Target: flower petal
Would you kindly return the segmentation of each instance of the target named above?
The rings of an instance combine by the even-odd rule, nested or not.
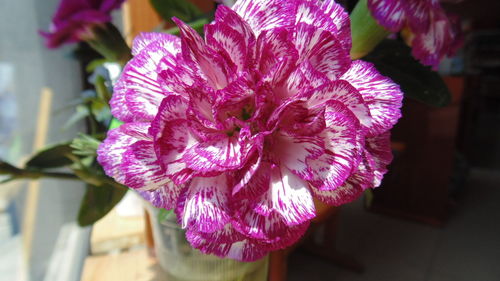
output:
[[[357,89],[347,82],[342,80],[338,80],[330,83],[309,93],[307,102],[309,107],[321,105],[331,100],[339,101],[352,111],[356,116],[362,125],[368,128],[372,126],[372,118],[368,106],[361,95],[357,90]]]
[[[123,161],[123,155],[130,145],[140,140],[148,140],[147,131],[149,125],[146,123],[127,123],[129,124],[124,124],[118,128],[108,131],[106,139],[101,143],[97,151],[98,156],[97,159],[107,175],[113,178],[118,182],[123,184],[125,181],[125,175],[120,167]]]
[[[331,33],[325,30],[320,29],[314,26],[302,23],[299,23],[296,27],[295,41],[294,42],[300,58],[300,62],[307,60],[310,62],[314,69],[324,74],[331,80],[337,79],[348,70],[351,62],[349,51],[343,48],[339,40]]]
[[[132,45],[132,55],[135,56],[137,55],[148,46],[153,43],[157,42],[161,43],[161,46],[168,52],[176,56],[181,50],[181,41],[179,37],[170,34],[157,32],[142,32],[134,38]]]
[[[205,36],[207,44],[220,52],[225,52],[236,66],[238,72],[249,67],[253,60],[254,48],[256,39],[248,25],[242,20],[240,16],[226,6],[220,6],[218,9],[218,13],[219,19],[212,24],[205,26]]]
[[[182,184],[188,181],[191,177],[192,172],[182,160],[186,150],[195,145],[197,141],[195,137],[191,132],[189,128],[189,123],[186,119],[187,102],[183,97],[173,95],[164,99],[159,109],[159,113],[151,124],[150,133],[154,138],[155,144],[154,143],[155,152],[165,173],[177,184]]]
[[[249,262],[257,260],[265,256],[268,252],[265,247],[246,237],[241,234],[234,229],[231,224],[227,224],[224,229],[211,233],[206,233],[198,232],[188,229],[186,236],[187,239],[194,248],[198,249],[202,252],[208,254],[213,254],[222,258],[230,258],[242,261]]]
[[[193,229],[194,231],[210,233],[223,229],[225,225],[229,222],[230,216],[230,212],[228,206],[229,189],[227,185],[226,175],[223,174],[215,177],[197,177],[192,180],[185,192],[181,197],[183,208],[180,218],[182,224],[182,228],[186,228]]]
[[[263,31],[279,27],[288,26],[293,23],[293,14],[295,10],[295,5],[294,1],[268,0],[240,0],[231,8],[236,12],[249,24],[257,37]]]
[[[353,201],[361,196],[364,190],[369,187],[373,180],[373,174],[370,167],[374,164],[366,158],[358,164],[357,171],[353,173],[345,183],[337,188],[332,190],[321,190],[311,185],[311,192],[315,195],[313,196],[317,198],[321,201],[329,205],[339,206],[343,204],[348,203]]]
[[[295,47],[291,41],[290,35],[290,30],[286,28],[277,28],[265,31],[260,34],[257,40],[256,53],[256,64],[257,68],[263,76],[262,80],[271,82],[275,85],[285,80],[294,68],[299,56]]]
[[[351,34],[350,21],[349,16],[345,9],[339,4],[338,4],[333,0],[325,0],[322,5],[322,9],[327,16],[329,16],[337,28],[337,37],[346,50],[350,51],[352,44]]]
[[[301,224],[315,217],[315,209],[313,200],[307,183],[294,174],[288,169],[284,167],[278,167],[276,166],[271,168],[271,179],[270,186],[267,197],[272,201],[272,208],[282,216],[285,223],[290,226]]]
[[[157,208],[160,208],[170,210],[175,208],[179,196],[182,189],[182,187],[176,185],[171,181],[165,185],[153,190],[138,190],[138,193],[147,201]]]
[[[234,73],[236,67],[213,50],[207,46],[205,42],[193,28],[181,21],[175,18],[172,19],[178,26],[180,30],[182,41],[182,53],[185,60],[191,63],[190,67],[197,68],[199,73],[213,89],[223,89],[229,82],[229,78],[232,73]]]
[[[387,171],[387,167],[391,162],[393,158],[391,149],[390,130],[384,133],[377,136],[366,139],[366,147],[367,153],[373,157],[373,165],[374,181],[371,187],[377,187],[380,185],[384,175]]]
[[[405,2],[410,2],[412,1],[390,0],[368,0],[368,7],[372,14],[372,15],[377,21],[381,25],[392,32],[397,32],[402,29],[406,19],[407,14],[405,4]],[[419,1],[421,0],[414,0]]]
[[[394,83],[391,79],[380,74],[371,63],[358,60],[353,62],[348,72],[344,74],[341,78],[347,81],[357,89],[362,96],[370,111],[372,118],[372,123],[369,129],[369,136],[377,135],[390,129],[397,121],[401,116],[400,108],[402,105],[403,94],[398,85]]]
[[[325,130],[321,134],[324,139],[326,149],[324,154],[318,158],[312,159],[307,159],[306,163],[314,177],[308,181],[311,185],[320,190],[332,190],[342,185],[349,176],[357,163],[356,159],[359,158],[358,144],[356,144],[359,125],[358,121],[352,112],[340,102],[331,101],[326,104],[325,119],[327,124]]]
[[[151,121],[156,114],[161,101],[170,91],[159,84],[157,71],[158,65],[163,58],[173,55],[163,48],[161,40],[150,44],[136,56],[126,65],[114,90],[113,96],[110,102],[113,115],[121,120],[126,122],[141,121]],[[121,104],[124,100],[128,110],[132,115],[128,114],[124,115],[122,113],[123,106]]]
[[[312,178],[312,175],[306,163],[307,159],[313,159],[319,157],[324,151],[324,144],[321,138],[317,136],[305,136],[291,135],[281,132],[273,135],[273,144],[271,148],[273,160],[286,167],[295,174],[304,180],[308,180]]]
[[[120,166],[120,168],[125,175],[125,179],[124,184],[131,188],[145,190],[150,190],[157,189],[171,183],[171,180],[169,179],[160,165],[154,150],[153,142],[148,140],[141,140],[130,145],[123,155],[123,161]]]

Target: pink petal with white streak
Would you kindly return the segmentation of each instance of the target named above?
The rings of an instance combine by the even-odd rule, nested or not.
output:
[[[374,163],[369,158],[364,158],[364,160],[360,162],[356,172],[353,173],[344,184],[335,189],[331,190],[321,190],[311,185],[311,190],[315,197],[321,201],[329,205],[339,206],[347,203],[351,202],[360,197],[365,189],[369,188],[373,181],[373,174],[372,167]]]
[[[253,50],[255,42],[255,38],[252,34],[248,34],[245,24],[241,18],[232,10],[224,6],[218,8],[218,10],[228,10],[224,12],[219,12],[224,14],[224,21],[217,21],[214,23],[205,26],[205,36],[207,45],[220,52],[225,52],[236,66],[238,72],[249,67],[253,60]],[[230,22],[240,26],[236,26],[239,30],[233,28]]]
[[[310,180],[313,176],[306,163],[306,159],[314,159],[320,156],[324,151],[324,144],[322,139],[318,136],[306,136],[290,135],[283,132],[273,135],[273,143],[270,148],[272,157],[277,162],[286,167],[296,175],[305,180]]]
[[[230,74],[234,73],[236,66],[222,57],[209,47],[207,46],[205,42],[193,28],[179,20],[173,17],[174,22],[178,25],[181,33],[183,55],[185,60],[192,62],[191,67],[199,68],[199,73],[201,73],[211,87],[215,89],[223,89],[229,82]]]
[[[291,226],[301,224],[315,217],[315,207],[307,182],[301,179],[285,167],[276,167],[271,168],[271,180],[268,195],[272,203],[272,209],[279,213],[287,225]]]
[[[162,47],[168,52],[174,55],[178,54],[181,50],[181,41],[179,37],[169,34],[165,33],[153,32],[142,32],[134,38],[132,45],[132,55],[134,56],[138,55],[141,51],[151,44],[156,42],[160,42]]]
[[[359,60],[353,62],[351,67],[348,72],[344,74],[341,78],[347,81],[357,89],[362,96],[370,111],[372,118],[372,123],[369,129],[369,136],[377,135],[390,129],[398,120],[401,116],[400,108],[402,105],[403,94],[398,85],[394,83],[391,79],[380,74],[371,63]]]
[[[366,149],[367,153],[371,155],[373,159],[374,166],[373,167],[374,178],[373,187],[377,187],[380,185],[384,175],[387,171],[387,167],[391,162],[393,158],[391,148],[390,132],[389,131],[374,137],[366,139]]]
[[[349,51],[343,48],[339,40],[331,33],[308,24],[301,23],[296,26],[295,42],[294,42],[300,58],[300,62],[307,60],[311,63],[312,67],[318,71],[325,74],[331,80],[337,79],[348,70],[351,62]]]
[[[156,114],[162,99],[169,94],[169,89],[163,88],[158,82],[157,67],[162,58],[173,55],[163,48],[161,42],[153,42],[144,49],[127,64],[124,69],[119,80],[118,85],[115,89],[111,103],[113,114],[119,112],[119,108],[114,110],[114,105],[119,105],[119,102],[125,101],[127,108],[133,115],[133,120],[138,120],[151,121]]]
[[[263,258],[268,252],[265,247],[253,240],[245,237],[234,229],[231,224],[227,224],[224,229],[218,231],[213,233],[204,233],[195,231],[188,229],[186,236],[187,239],[193,247],[206,254],[213,254],[222,258],[230,258],[242,261],[251,262]]]
[[[182,187],[177,186],[172,182],[153,190],[138,190],[138,192],[142,197],[153,205],[157,208],[160,208],[170,210],[175,208]]]
[[[191,171],[182,160],[185,151],[197,143],[196,139],[189,129],[189,123],[186,119],[187,102],[183,97],[173,95],[164,99],[159,109],[159,113],[151,124],[149,132],[153,137],[155,141],[155,152],[165,173],[177,184],[182,184],[188,181],[191,177]]]
[[[285,28],[275,28],[261,33],[257,40],[256,53],[256,67],[264,77],[261,79],[264,81],[270,81],[275,85],[285,80],[294,69],[299,56],[291,39],[291,34],[289,29]]]
[[[125,181],[125,175],[120,166],[124,160],[123,159],[123,155],[129,146],[138,141],[148,139],[147,132],[149,124],[147,123],[129,123],[127,124],[123,124],[121,127],[108,131],[106,139],[101,143],[97,151],[98,155],[97,159],[107,175],[113,178],[118,182],[123,184]]]
[[[240,0],[231,8],[236,12],[249,24],[257,37],[263,31],[279,27],[288,26],[293,23],[293,15],[295,11],[295,5],[294,1],[268,0]]]
[[[368,7],[376,21],[391,32],[397,32],[403,28],[407,15],[407,10],[405,4],[406,1],[398,0],[368,0]],[[419,0],[412,0],[415,1],[421,1]]]
[[[338,80],[330,83],[309,93],[307,102],[310,107],[312,107],[326,103],[327,101],[334,100],[341,102],[354,113],[362,125],[368,128],[372,126],[372,118],[368,106],[357,89],[347,82],[342,80]]]
[[[228,207],[228,203],[229,189],[228,190],[226,175],[220,175],[215,177],[197,177],[192,180],[186,190],[184,206],[181,219],[183,229],[187,227],[196,231],[210,233],[223,229],[225,225],[229,222],[230,214]]]
[[[349,16],[345,9],[339,4],[338,4],[333,0],[325,0],[322,5],[322,9],[324,13],[332,19],[337,28],[337,37],[341,42],[345,49],[350,51],[352,44],[351,34],[350,21]]]
[[[125,173],[125,185],[131,188],[145,190],[150,190],[155,189],[168,184],[172,181],[167,176],[161,166],[155,153],[153,143],[152,141],[145,140],[141,140],[129,146],[123,156],[123,161],[120,166],[120,169]]]
[[[308,182],[318,190],[332,190],[337,188],[344,183],[346,179],[350,176],[352,170],[355,169],[354,164],[357,163],[356,158],[359,158],[359,153],[358,144],[356,143],[359,125],[358,121],[352,112],[340,102],[334,101],[330,101],[326,103],[325,119],[327,124],[325,131],[321,134],[325,143],[325,153],[318,158],[314,159],[308,159],[306,163],[312,173],[313,178]]]

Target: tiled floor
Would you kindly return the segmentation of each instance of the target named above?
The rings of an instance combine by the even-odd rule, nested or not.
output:
[[[351,272],[309,255],[297,251],[290,257],[288,281],[437,281],[500,281],[500,171],[472,170],[465,190],[460,197],[457,209],[445,227],[441,228],[370,213],[363,209],[361,199],[344,207],[341,214],[337,249],[352,255],[365,266],[365,272],[361,274]]]

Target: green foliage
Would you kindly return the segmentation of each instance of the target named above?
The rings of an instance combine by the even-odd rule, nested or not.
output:
[[[70,145],[72,149],[73,147],[73,152],[75,155],[82,156],[97,156],[96,152],[100,143],[102,143],[100,141],[88,135],[84,134],[80,134],[79,137],[75,138]]]
[[[69,165],[74,162],[67,156],[72,154],[72,148],[70,147],[70,143],[61,143],[63,144],[58,144],[47,147],[40,151],[30,158],[26,164],[26,168],[31,169],[41,169],[56,168]]]
[[[161,223],[165,221],[173,214],[173,210],[159,209],[159,211],[157,217],[159,223]]]
[[[150,0],[153,7],[160,16],[162,18],[167,21],[170,21],[172,17],[176,17],[185,22],[190,22],[202,16],[202,12],[192,3],[186,0]]]
[[[451,100],[451,95],[446,85],[438,73],[431,70],[431,68],[423,65],[413,58],[410,48],[403,42],[396,40],[392,40],[386,39],[380,44],[367,56],[363,60],[369,61],[375,64],[376,68],[384,75],[389,77],[398,84],[399,84],[406,97],[411,98],[431,106],[440,107],[448,105]]]
[[[93,224],[106,215],[123,197],[127,191],[128,188],[105,184],[98,186],[88,184],[78,215],[78,224],[81,226],[87,226]]]

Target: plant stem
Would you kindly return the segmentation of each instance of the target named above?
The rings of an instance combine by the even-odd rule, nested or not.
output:
[[[390,34],[390,32],[378,24],[369,11],[367,4],[367,0],[360,0],[355,7],[350,16],[351,20],[352,45],[351,54],[351,59],[358,59],[365,56],[370,52],[385,38]]]

